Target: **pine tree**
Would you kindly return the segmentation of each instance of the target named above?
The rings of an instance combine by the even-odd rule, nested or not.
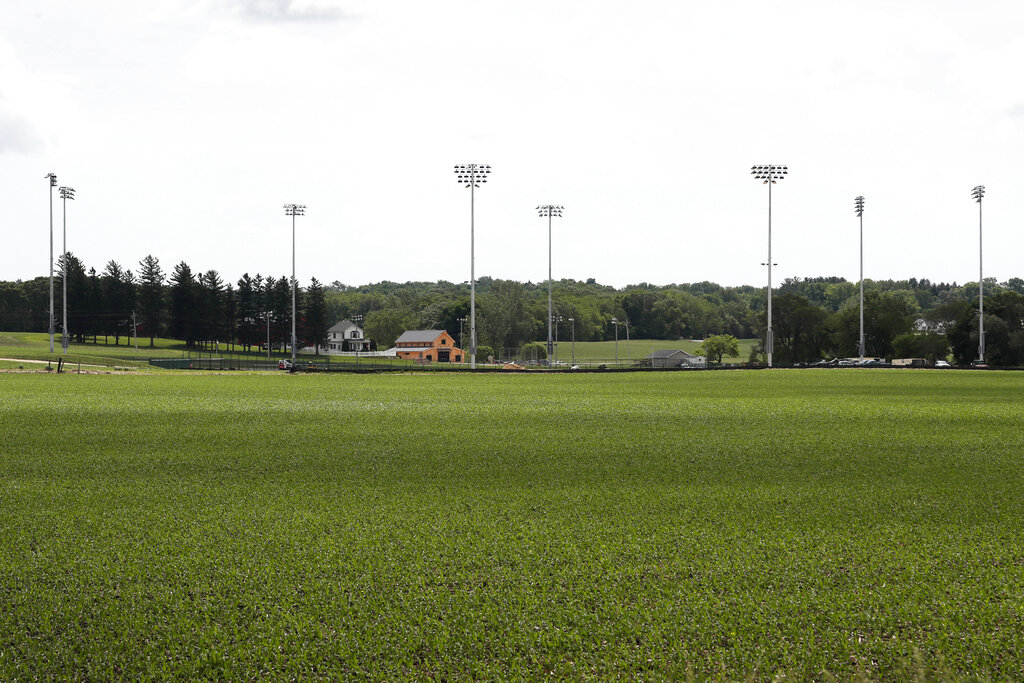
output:
[[[198,288],[190,268],[185,261],[181,261],[175,268],[170,279],[170,303],[169,336],[184,341],[187,347],[192,347],[196,340],[196,327],[195,322]]]
[[[233,318],[236,336],[244,351],[248,352],[253,344],[258,343],[257,333],[259,318],[259,313],[256,307],[257,297],[254,291],[254,282],[247,272],[237,281],[237,289],[234,293],[234,313]]]
[[[330,325],[328,321],[326,297],[322,284],[316,278],[312,278],[305,297],[305,328],[303,336],[315,347],[315,352],[318,356],[321,345],[326,347],[328,331]]]
[[[165,276],[159,264],[159,260],[151,255],[147,255],[140,263],[138,302],[145,331],[150,340],[150,347],[155,347],[155,339],[162,331],[165,314],[164,291],[164,284]]]

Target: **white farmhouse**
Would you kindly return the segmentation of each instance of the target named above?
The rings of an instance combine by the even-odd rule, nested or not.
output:
[[[327,354],[335,353],[361,351],[369,351],[369,343],[364,337],[364,330],[355,323],[349,320],[342,320],[328,329]]]

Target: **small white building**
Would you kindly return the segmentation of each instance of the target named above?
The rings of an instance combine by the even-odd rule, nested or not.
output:
[[[364,336],[364,330],[355,323],[349,320],[342,320],[334,325],[328,330],[326,351],[328,355],[334,353],[362,351],[370,351],[369,343]]]
[[[652,368],[706,368],[706,357],[694,355],[682,350],[659,350],[646,357],[650,362]]]

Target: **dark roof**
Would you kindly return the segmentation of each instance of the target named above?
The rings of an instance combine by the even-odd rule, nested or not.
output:
[[[360,329],[358,325],[347,319],[339,322],[334,325],[328,329],[328,332],[338,332],[345,331],[353,327]]]
[[[435,341],[441,335],[446,332],[443,330],[410,330],[404,332],[399,338],[395,340],[395,344],[404,343],[424,343],[429,344]]]
[[[685,357],[695,357],[684,350],[656,350],[646,358],[656,359],[659,358],[670,358],[678,354],[682,354]]]

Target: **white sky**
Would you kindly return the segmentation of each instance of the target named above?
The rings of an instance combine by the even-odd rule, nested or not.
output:
[[[547,278],[546,221],[536,216],[536,204],[563,204],[566,216],[555,220],[554,277],[593,278],[608,284],[710,281],[764,285],[767,244],[767,190],[748,174],[752,164],[788,164],[791,175],[774,189],[774,277],[830,275],[858,278],[857,226],[852,199],[865,194],[865,277],[967,282],[978,275],[977,207],[969,196],[973,185],[985,184],[985,274],[1001,279],[1024,275],[1024,175],[1017,161],[1024,144],[1024,28],[1024,3],[1008,2],[598,1],[164,0],[4,1],[0,29],[0,281],[48,273],[48,171],[79,194],[68,206],[69,249],[99,271],[111,257],[130,269],[151,252],[169,272],[182,258],[196,271],[214,268],[233,282],[244,272],[282,275],[291,270],[290,222],[280,205],[291,202],[309,205],[297,228],[299,281],[465,280],[469,279],[469,191],[455,184],[454,164],[490,163],[491,181],[477,193],[476,274],[539,282]],[[56,252],[60,250],[60,203],[55,199]]]

